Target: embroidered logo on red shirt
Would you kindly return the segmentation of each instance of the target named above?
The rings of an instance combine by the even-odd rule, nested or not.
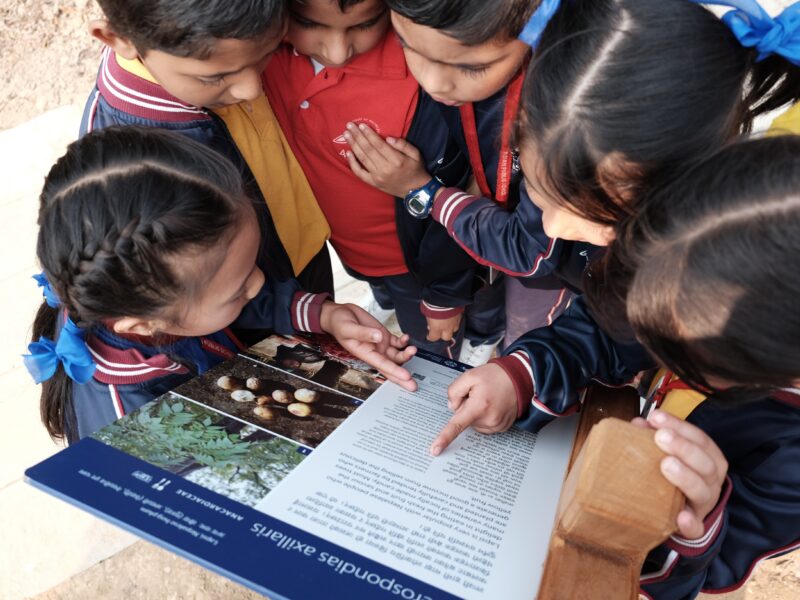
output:
[[[360,117],[347,121],[358,125],[362,123],[367,125],[380,135],[381,133],[381,128],[375,121],[366,117]],[[345,137],[344,132],[333,139],[333,143],[337,145],[343,145],[349,147],[349,143]],[[337,154],[346,159],[346,149],[336,149]]]

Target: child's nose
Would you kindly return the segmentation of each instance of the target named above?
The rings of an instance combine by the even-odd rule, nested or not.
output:
[[[453,87],[452,82],[438,65],[431,65],[426,66],[419,74],[418,81],[425,91],[432,96],[440,97],[445,96],[453,91]]]
[[[344,65],[353,55],[353,49],[346,35],[331,35],[326,41],[324,51],[324,55],[330,65]]]
[[[262,92],[262,85],[260,73],[248,70],[247,72],[243,72],[237,81],[230,86],[230,94],[238,101],[250,101],[254,100],[260,96]]]
[[[246,295],[249,300],[257,296],[261,290],[265,282],[265,276],[263,272],[260,268],[256,267],[247,282]]]

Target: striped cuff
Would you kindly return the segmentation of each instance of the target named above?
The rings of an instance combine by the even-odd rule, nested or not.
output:
[[[431,304],[423,300],[420,304],[420,310],[423,315],[428,318],[442,320],[454,317],[463,313],[465,311],[463,306],[450,308],[440,307]]]
[[[121,350],[105,344],[92,335],[87,341],[87,347],[97,366],[93,378],[101,383],[112,385],[125,385],[140,384],[161,377],[173,374],[185,374],[190,371],[187,367],[176,362],[164,354],[158,354],[146,359],[136,348]]]
[[[480,246],[480,231],[472,231],[469,240],[464,240],[459,237],[455,230],[456,221],[462,212],[474,203],[479,201],[493,205],[494,202],[482,197],[471,195],[455,188],[446,188],[435,199],[432,214],[433,218],[445,227],[448,233],[471,258],[480,264],[494,268],[513,277],[527,278],[535,276],[541,267],[553,258],[554,254],[561,246],[556,238],[548,238],[547,245],[534,257],[529,265],[529,257],[521,251],[516,251],[509,255],[505,250],[483,248],[491,255],[495,255],[494,260],[490,260],[483,256],[476,253],[475,246]],[[470,219],[479,213],[479,209]]]
[[[432,215],[434,219],[445,227],[451,236],[453,231],[453,226],[459,214],[468,206],[473,202],[480,199],[478,196],[474,196],[456,188],[445,188],[435,199],[432,211]]]
[[[525,413],[528,406],[534,396],[535,388],[529,361],[527,354],[521,351],[517,351],[509,355],[498,358],[490,359],[489,364],[496,364],[502,368],[511,379],[516,393],[518,409],[517,412],[517,418],[522,417]]]
[[[330,299],[331,295],[326,293],[314,294],[300,291],[295,293],[291,307],[292,323],[294,329],[301,332],[320,333],[324,333],[321,328],[320,321],[320,314],[323,303]]]
[[[715,508],[708,514],[704,520],[704,524],[705,532],[703,536],[694,540],[688,540],[676,535],[671,536],[666,542],[666,546],[671,549],[686,557],[696,557],[702,555],[710,549],[718,537],[722,527],[724,515],[724,511],[732,490],[732,482],[728,476],[721,491],[720,498]]]

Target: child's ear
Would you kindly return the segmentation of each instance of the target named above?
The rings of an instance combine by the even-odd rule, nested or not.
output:
[[[115,333],[122,334],[133,334],[143,336],[151,336],[156,332],[163,328],[163,322],[135,317],[122,317],[113,322],[113,329]]]
[[[597,179],[604,192],[612,199],[620,204],[634,204],[638,192],[640,179],[642,174],[640,165],[629,160],[619,152],[612,152],[604,157],[597,166]]]
[[[130,40],[117,34],[112,28],[107,20],[103,19],[98,19],[90,22],[88,27],[90,35],[97,39],[110,48],[117,54],[126,59],[132,60],[138,57],[139,53]]]

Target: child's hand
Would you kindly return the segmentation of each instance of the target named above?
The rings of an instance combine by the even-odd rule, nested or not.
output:
[[[516,419],[518,408],[516,393],[512,380],[500,366],[490,363],[466,372],[453,382],[448,389],[448,407],[456,412],[432,443],[430,451],[433,456],[437,456],[463,431],[470,426],[479,433],[489,434],[508,430]]]
[[[410,373],[399,365],[408,361],[416,352],[415,346],[407,346],[409,339],[407,335],[399,337],[390,334],[383,325],[363,309],[351,304],[339,304],[329,301],[323,304],[320,315],[320,325],[322,330],[334,336],[343,348],[356,357],[379,370],[389,380],[410,391],[415,391],[417,386]]]
[[[660,448],[669,455],[661,461],[661,471],[665,478],[681,490],[688,499],[684,508],[678,515],[677,522],[679,533],[682,537],[692,540],[702,537],[705,533],[703,521],[718,503],[728,468],[727,461],[719,448],[711,438],[698,427],[675,417],[663,411],[655,410],[649,416],[647,421],[639,417],[633,420],[634,425],[656,429],[655,441]]]
[[[426,316],[428,330],[427,341],[451,341],[460,327],[462,314],[460,313],[454,316],[444,319],[436,319]]]
[[[364,182],[390,195],[403,198],[412,190],[423,186],[431,180],[431,176],[428,172],[417,149],[405,140],[389,137],[384,140],[373,130],[363,123],[357,126],[348,122],[345,137],[350,145],[351,151],[347,152],[347,159],[354,174]]]

